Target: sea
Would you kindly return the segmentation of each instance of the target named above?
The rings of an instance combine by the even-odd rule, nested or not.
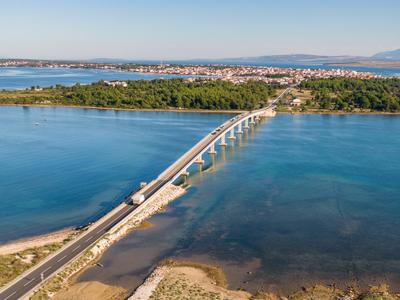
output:
[[[206,161],[204,167],[194,166],[190,169],[189,188],[186,194],[169,205],[167,211],[150,219],[153,227],[133,232],[107,250],[100,262],[104,267],[92,267],[80,276],[79,281],[94,280],[134,290],[159,262],[166,258],[188,260],[218,265],[225,271],[231,289],[265,290],[286,294],[303,286],[319,283],[345,286],[352,284],[365,288],[369,284],[385,282],[400,292],[400,160],[397,152],[400,147],[400,117],[388,115],[300,115],[280,114],[274,118],[267,119],[223,148],[217,148],[216,157],[205,156]],[[120,203],[126,195],[143,181],[149,182],[211,130],[233,115],[227,114],[122,111],[52,107],[24,107],[2,106],[0,110],[0,243],[86,224],[98,218]],[[40,78],[33,75],[20,81],[18,89],[38,84]],[[51,74],[46,84],[65,84],[66,77]],[[81,70],[97,75],[90,80],[105,79],[103,71]],[[70,85],[83,78],[71,76]],[[48,72],[43,68],[26,72]],[[1,89],[5,84],[0,74]],[[62,72],[82,72],[68,69]]]
[[[100,217],[122,201],[125,196],[139,187],[141,181],[148,182],[154,178],[208,132],[228,118],[231,114],[210,114],[155,112],[135,112],[112,110],[102,110],[67,108],[49,108],[0,106],[0,243],[35,235],[43,234],[64,228],[84,225]]]
[[[88,84],[102,80],[150,80],[160,78],[179,78],[192,77],[194,76],[172,75],[166,75],[131,72],[110,70],[69,68],[43,68],[21,67],[7,67],[5,68],[0,68],[0,90],[19,90],[29,88],[33,86],[46,87],[54,86],[58,84],[67,86],[71,86],[77,83],[84,84]],[[350,69],[362,72],[370,72],[385,76],[400,76],[400,68],[381,68],[359,67],[340,67],[342,69]],[[283,68],[318,69],[337,69],[338,67],[322,65],[308,65],[286,64],[266,64],[263,66],[271,66]],[[203,62],[195,62],[191,61],[187,63],[197,63],[201,64]],[[218,64],[223,62],[216,61],[212,64]],[[247,64],[250,65],[257,65],[255,64]]]
[[[365,289],[371,284],[386,283],[399,292],[400,272],[400,161],[398,154],[400,143],[400,116],[364,115],[296,115],[282,114],[265,121],[224,148],[219,148],[215,159],[208,158],[203,170],[193,168],[188,182],[191,186],[186,194],[168,206],[167,211],[149,219],[154,227],[133,232],[109,249],[101,259],[102,268],[94,266],[80,276],[80,281],[95,280],[114,285],[119,285],[131,291],[137,287],[159,262],[167,258],[219,265],[227,275],[230,288],[252,291],[264,290],[286,295],[305,286],[316,284],[332,284],[344,288],[351,285]]]
[[[71,86],[77,84],[88,84],[102,80],[149,80],[161,78],[170,79],[168,78],[186,77],[181,75],[165,75],[142,73],[110,70],[90,69],[68,68],[44,68],[22,67],[7,67],[5,68],[0,68],[0,90],[20,90],[33,87],[31,86],[48,87],[58,85]]]

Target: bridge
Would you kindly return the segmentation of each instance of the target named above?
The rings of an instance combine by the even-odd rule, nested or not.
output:
[[[194,163],[201,164],[204,162],[203,158],[203,154],[207,152],[212,155],[216,153],[216,145],[219,141],[219,146],[223,147],[227,145],[226,142],[227,139],[232,140],[236,139],[235,133],[238,134],[242,134],[243,130],[247,130],[250,126],[254,126],[261,117],[271,117],[275,115],[274,109],[278,101],[289,92],[290,88],[287,88],[266,107],[256,110],[243,113],[232,118],[213,130],[170,166],[153,181],[141,191],[144,199],[147,199],[169,183],[173,183],[179,176],[188,176],[188,168]],[[133,199],[137,194],[131,197]]]
[[[26,297],[34,290],[40,286],[44,281],[57,273],[61,268],[81,255],[87,249],[105,234],[126,218],[140,206],[143,202],[147,201],[155,194],[171,183],[175,182],[180,176],[187,176],[189,167],[194,163],[199,164],[204,163],[203,156],[207,151],[210,155],[216,155],[216,144],[225,148],[227,139],[232,140],[236,139],[236,135],[241,134],[251,126],[255,126],[257,120],[263,117],[270,117],[275,115],[275,111],[276,103],[292,89],[290,87],[286,89],[266,107],[260,109],[242,113],[225,122],[208,134],[164,171],[154,180],[133,195],[129,195],[127,203],[122,203],[106,215],[97,221],[86,231],[38,264],[19,276],[0,290],[0,300],[9,300],[20,299]],[[142,200],[136,204],[132,203],[137,199],[140,194]]]

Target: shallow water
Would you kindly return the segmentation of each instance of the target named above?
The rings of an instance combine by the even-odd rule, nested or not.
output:
[[[137,112],[65,108],[0,107],[0,242],[46,233],[66,227],[84,224],[104,214],[121,201],[129,192],[138,187],[141,181],[150,181],[213,128],[229,118],[229,114],[210,114],[155,112]]]
[[[398,156],[400,144],[400,118],[396,116],[362,116],[356,115],[336,116],[304,115],[298,116],[278,115],[236,141],[234,146],[229,146],[225,151],[219,150],[216,161],[207,171],[197,172],[192,168],[191,187],[186,195],[172,203],[166,212],[150,219],[154,227],[132,233],[109,249],[101,259],[104,268],[92,267],[81,276],[80,280],[97,280],[107,283],[120,285],[132,290],[143,280],[160,260],[169,257],[212,263],[222,266],[228,277],[231,288],[243,288],[253,291],[264,289],[285,294],[302,286],[317,283],[355,284],[365,288],[367,284],[384,281],[399,291],[400,273],[400,160]]]

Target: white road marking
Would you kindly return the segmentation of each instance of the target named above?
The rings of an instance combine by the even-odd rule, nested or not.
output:
[[[79,245],[73,249],[72,252],[76,250],[81,246]]]
[[[26,286],[32,282],[35,278],[32,278],[32,279],[28,281],[28,282],[23,285]]]
[[[96,232],[96,234],[98,234],[102,232],[104,230],[102,229]]]
[[[4,300],[6,300],[13,296],[15,293],[16,295],[16,291],[14,291],[14,292],[5,298]]]
[[[86,242],[93,238],[93,236],[91,236],[84,241]]]
[[[65,258],[66,256],[67,255],[64,256],[58,260],[56,261],[59,262]]]
[[[52,266],[49,266],[49,267],[45,269],[42,273],[44,273],[50,269],[51,269]]]

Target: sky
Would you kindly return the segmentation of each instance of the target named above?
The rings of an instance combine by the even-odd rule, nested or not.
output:
[[[153,59],[231,58],[235,57],[301,53],[327,55],[356,55],[369,56],[381,51],[391,50],[400,48],[400,0],[221,0],[21,0],[0,0],[0,58],[85,59],[98,58]]]

